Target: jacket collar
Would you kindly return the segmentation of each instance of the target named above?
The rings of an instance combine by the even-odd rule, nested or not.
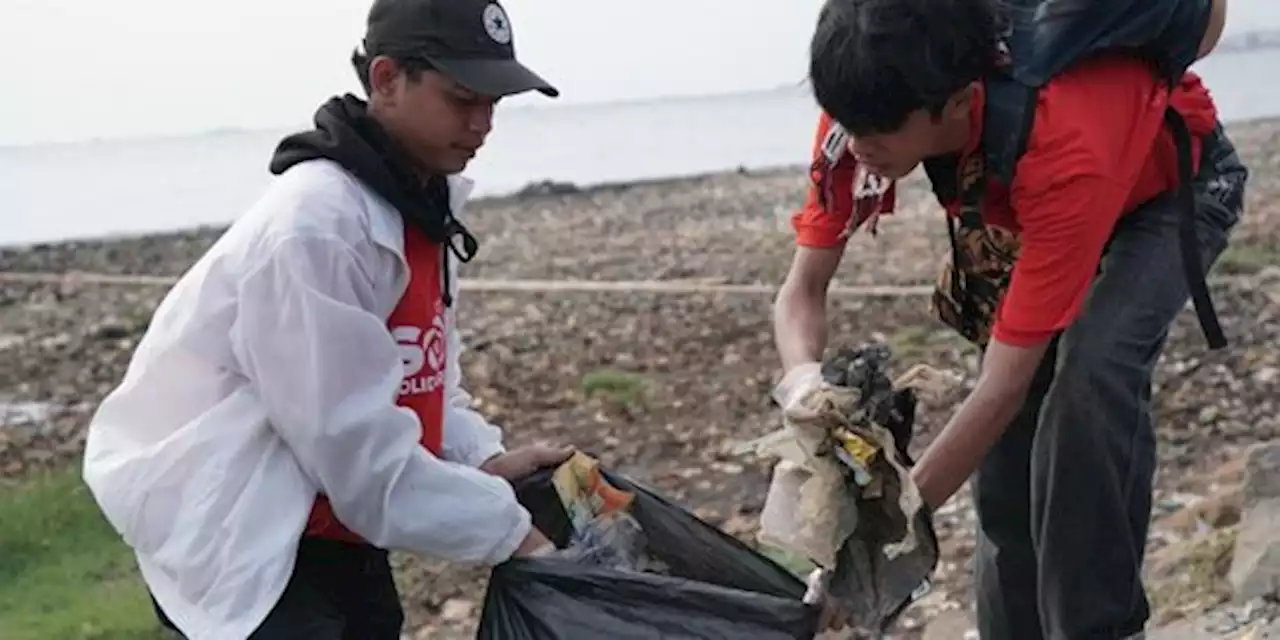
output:
[[[404,219],[393,206],[375,192],[361,184],[362,191],[378,205],[371,208],[371,233],[375,243],[393,252],[403,261],[405,256],[404,239]],[[475,181],[462,175],[452,175],[447,178],[450,193],[449,205],[454,217],[461,218],[462,212],[474,189]]]

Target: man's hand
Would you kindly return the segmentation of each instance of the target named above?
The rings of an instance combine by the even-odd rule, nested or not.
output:
[[[531,528],[529,533],[513,553],[513,557],[534,557],[547,555],[556,550],[554,545],[541,531],[536,528]]]
[[[999,439],[1021,408],[1039,365],[1047,349],[1048,343],[1030,347],[1017,347],[992,340],[984,358],[978,383],[949,422],[920,458],[911,472],[912,480],[917,486],[924,501],[933,509],[941,507],[978,468],[983,458]]]
[[[818,568],[812,571],[809,575],[807,581],[807,589],[803,599],[806,604],[823,606],[819,621],[819,631],[837,631],[843,629],[849,625],[849,616],[840,608],[838,604],[830,600],[827,593],[827,586],[831,575],[830,571]]]
[[[775,387],[772,396],[784,412],[790,409],[808,394],[819,387],[822,382],[821,363],[812,361],[799,364],[789,369]]]
[[[510,480],[516,479],[529,475],[542,468],[559,465],[575,452],[575,448],[571,446],[555,447],[547,445],[533,445],[520,448],[491,457],[480,465],[479,469],[484,472]]]

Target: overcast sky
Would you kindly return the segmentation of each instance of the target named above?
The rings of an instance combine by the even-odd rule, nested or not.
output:
[[[315,107],[331,94],[357,89],[347,59],[362,30],[369,0],[0,0],[0,144],[205,131],[222,127],[255,128],[291,127],[308,121]],[[769,88],[803,79],[807,41],[821,0],[648,0],[622,3],[605,0],[508,0],[504,4],[512,19],[518,56],[562,89],[561,104]],[[1228,31],[1280,27],[1278,0],[1231,0]],[[529,95],[516,103],[548,105],[549,99]]]

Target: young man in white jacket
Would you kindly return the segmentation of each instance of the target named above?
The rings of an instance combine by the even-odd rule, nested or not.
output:
[[[192,640],[399,639],[403,617],[386,550],[400,549],[459,562],[492,564],[551,548],[515,497],[508,480],[567,458],[570,449],[534,447],[505,452],[500,431],[471,409],[460,381],[452,267],[471,258],[478,245],[456,218],[471,184],[458,176],[486,139],[499,98],[532,90],[554,97],[558,91],[514,59],[511,26],[500,4],[486,0],[375,0],[363,46],[352,58],[369,98],[333,97],[316,112],[315,129],[283,139],[270,162],[276,178],[266,192],[182,278],[161,304],[120,385],[104,400],[90,424],[83,476],[108,519],[132,548],[161,618]]]

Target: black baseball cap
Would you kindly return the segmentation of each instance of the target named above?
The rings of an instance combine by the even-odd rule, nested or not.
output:
[[[368,15],[364,49],[369,58],[379,55],[423,60],[464,87],[484,95],[500,97],[536,90],[550,97],[559,96],[559,90],[515,59],[512,27],[504,8],[495,0],[375,0]]]

